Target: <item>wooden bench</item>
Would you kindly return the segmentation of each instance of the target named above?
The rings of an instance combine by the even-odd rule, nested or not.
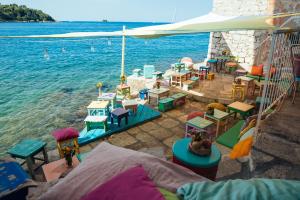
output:
[[[164,112],[170,110],[174,108],[173,105],[174,99],[172,98],[166,98],[159,100],[158,110],[162,112]]]

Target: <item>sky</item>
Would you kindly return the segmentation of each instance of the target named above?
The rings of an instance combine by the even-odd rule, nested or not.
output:
[[[179,21],[203,15],[211,11],[212,7],[212,0],[0,0],[0,4],[10,4],[14,3],[20,5],[25,5],[30,8],[39,9],[52,16],[56,21],[99,21],[106,19],[110,21],[123,21],[146,22],[172,22]]]

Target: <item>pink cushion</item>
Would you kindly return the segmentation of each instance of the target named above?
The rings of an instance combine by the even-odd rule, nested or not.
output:
[[[53,132],[52,134],[53,136],[56,140],[57,141],[62,141],[70,139],[79,137],[79,133],[76,129],[72,128],[63,128],[65,129],[60,129]]]
[[[97,187],[81,199],[82,200],[123,200],[145,199],[150,200],[164,200],[164,198],[160,192],[156,188],[154,184],[150,179],[142,166],[138,166],[129,169],[115,176],[111,179],[103,184]]]
[[[187,120],[190,120],[196,117],[204,117],[204,113],[199,111],[194,111],[196,112],[191,112],[189,115],[188,113]]]

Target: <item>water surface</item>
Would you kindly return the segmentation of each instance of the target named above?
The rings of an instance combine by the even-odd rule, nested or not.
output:
[[[54,140],[50,134],[54,129],[72,126],[80,130],[83,126],[83,120],[87,114],[86,107],[97,95],[96,82],[101,81],[105,83],[105,90],[113,90],[118,82],[120,74],[121,56],[121,37],[105,38],[94,38],[46,39],[0,39],[0,156],[4,155],[7,149],[24,138],[38,138],[48,142],[48,148],[54,148]],[[145,64],[153,64],[160,70],[168,69],[171,63],[177,62],[179,58],[187,56],[196,61],[202,60],[206,55],[209,39],[209,34],[203,34],[166,37],[150,40],[131,38],[126,39],[126,73],[130,75],[134,68],[141,68]],[[20,35],[43,34],[52,34],[82,31],[110,31],[121,30],[123,25],[130,28],[152,25],[158,25],[151,23],[128,23],[118,22],[112,23],[90,22],[60,22],[56,23],[0,23],[0,35]]]

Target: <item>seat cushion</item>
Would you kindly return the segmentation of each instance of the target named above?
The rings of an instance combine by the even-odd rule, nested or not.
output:
[[[65,129],[60,129],[53,132],[52,134],[53,136],[56,140],[57,141],[62,141],[70,139],[79,137],[79,133],[76,129],[72,128],[63,128]]]
[[[191,112],[189,115],[188,113],[187,120],[190,120],[196,117],[204,117],[204,112],[198,111],[193,111],[195,112]]]
[[[251,71],[251,75],[258,76],[262,76],[263,74],[263,65],[260,65],[256,66],[252,66]]]
[[[210,59],[206,62],[211,63],[216,63],[218,61],[215,59]]]
[[[229,157],[232,159],[235,159],[249,155],[250,152],[252,147],[253,141],[253,136],[250,136],[245,139],[240,141],[236,144],[234,145],[233,149],[230,153]]]
[[[206,109],[210,108],[208,107],[214,108],[220,110],[224,112],[226,111],[226,108],[223,104],[219,103],[211,103],[207,105]]]
[[[240,130],[244,123],[244,120],[240,120],[240,121],[224,133],[217,138],[216,142],[230,148],[233,148],[235,144],[237,144],[239,140],[239,138]]]
[[[207,199],[211,200],[228,199],[232,200],[239,199],[246,199],[250,200],[254,199],[267,200],[271,199],[274,200],[295,200],[299,199],[300,181],[287,180],[281,179],[251,179],[247,180],[237,179],[232,180],[213,182],[204,182],[188,183],[178,188],[177,193],[181,198],[179,199],[185,199],[202,200]]]
[[[155,186],[155,185],[150,179],[142,166],[136,166],[125,171],[117,175],[108,181],[101,185],[97,187],[81,199],[84,200],[112,200],[110,199],[119,200],[145,199],[154,200],[164,200],[163,196],[160,192]]]

